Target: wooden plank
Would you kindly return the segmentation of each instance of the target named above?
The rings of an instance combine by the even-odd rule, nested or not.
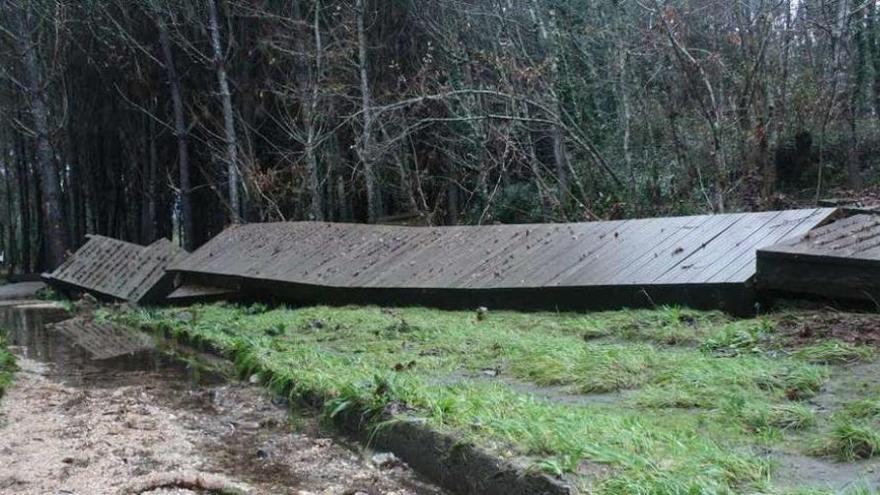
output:
[[[809,212],[738,214],[563,224],[421,227],[358,225],[309,222],[243,225],[222,233],[182,262],[172,263],[172,269],[207,285],[261,287],[306,298],[312,293],[344,298],[369,299],[365,294],[389,294],[404,301],[442,293],[445,300],[469,300],[467,294],[507,294],[514,298],[511,291],[557,289],[577,294],[586,287],[628,287],[620,293],[635,294],[652,293],[651,299],[660,299],[676,285],[701,286],[711,283],[706,278],[731,271],[721,283],[754,265],[754,249],[794,228],[773,220],[779,217],[812,228],[821,222]],[[699,264],[701,269],[682,273],[684,263]],[[735,283],[743,284],[753,274],[747,273]]]
[[[622,233],[627,231],[632,221],[628,220],[618,221],[602,222],[601,228],[597,229],[591,234],[584,236],[582,243],[576,243],[572,255],[565,257],[567,261],[547,263],[543,267],[547,274],[543,279],[542,285],[554,286],[563,285],[565,280],[581,270],[594,264],[608,246],[616,243]],[[518,274],[515,269],[525,261],[520,261],[510,267],[511,273],[517,273],[516,286],[531,286],[535,284],[533,276],[527,278],[526,274]],[[495,282],[494,286],[508,286],[500,276]],[[524,259],[528,258],[528,252],[519,258]],[[599,285],[591,283],[586,283],[582,285]],[[505,272],[501,272],[502,278]]]
[[[85,244],[55,271],[45,276],[46,281],[62,290],[74,290],[90,292],[97,295],[118,300],[126,300],[137,303],[146,302],[153,297],[160,297],[171,290],[170,276],[165,271],[167,266],[180,252],[169,240],[161,240],[146,247],[100,236],[89,236]]]
[[[710,282],[721,282],[748,281],[756,272],[756,256],[755,251],[763,247],[768,246],[792,237],[799,237],[806,234],[817,222],[821,223],[828,218],[833,210],[823,209],[818,209],[798,221],[797,220],[798,212],[790,212],[788,216],[789,220],[783,220],[784,222],[770,229],[768,234],[762,237],[760,243],[754,244],[749,252],[743,254],[723,269],[709,277]],[[785,228],[786,222],[790,225],[789,229]]]
[[[746,217],[741,214],[713,216],[698,229],[691,231],[675,245],[655,259],[643,275],[646,279],[655,284],[672,283],[672,274],[682,266],[688,263],[690,259],[708,249],[712,251],[716,257],[721,255],[727,250],[728,246],[713,242],[713,241]]]
[[[774,291],[836,299],[849,299],[876,302],[880,292],[880,223],[874,215],[861,214],[838,220],[786,241],[758,250],[756,283],[761,290]]]
[[[631,263],[608,275],[610,284],[631,284],[641,281],[644,274],[652,270],[652,266],[659,261],[664,253],[670,253],[676,249],[686,237],[712,219],[712,215],[700,215],[702,216],[671,218],[668,222],[664,222],[661,236],[649,245],[649,248],[635,258]]]

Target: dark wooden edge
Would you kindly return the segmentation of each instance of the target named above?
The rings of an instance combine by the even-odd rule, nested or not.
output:
[[[100,300],[112,302],[118,302],[124,300],[117,296],[107,293],[95,290],[74,284],[58,279],[51,275],[48,274],[43,276],[43,281],[48,285],[62,294],[69,298],[76,294],[86,293],[90,294]]]
[[[12,283],[33,282],[45,281],[45,276],[48,274],[32,273],[26,274],[15,274],[9,275],[6,279],[8,283]]]
[[[56,278],[50,274],[43,274],[42,279],[46,284],[69,298],[76,294],[88,293],[100,300],[110,302],[118,302],[127,300],[117,295],[105,292],[75,284]],[[174,276],[167,271],[139,300],[127,301],[140,305],[156,304],[164,302],[166,296],[174,290]]]
[[[179,272],[184,282],[214,286],[237,291],[243,300],[288,302],[300,304],[405,306],[421,306],[445,309],[473,309],[483,306],[492,309],[506,309],[526,311],[591,311],[627,308],[648,308],[669,305],[687,306],[697,309],[720,309],[735,315],[754,316],[757,294],[751,283],[682,284],[642,286],[638,285],[608,286],[483,289],[331,287],[199,272]]]
[[[791,249],[779,249],[775,247],[771,248],[758,250],[757,257],[757,261],[782,260],[791,260],[809,263],[825,264],[830,265],[875,268],[880,268],[880,259],[875,259],[854,257],[838,256],[823,254],[804,253]]]
[[[807,295],[835,301],[869,301],[875,305],[880,304],[880,263],[876,262],[869,267],[860,263],[852,263],[845,259],[835,258],[829,260],[816,256],[785,256],[781,257],[758,257],[755,285],[760,292],[776,295]]]

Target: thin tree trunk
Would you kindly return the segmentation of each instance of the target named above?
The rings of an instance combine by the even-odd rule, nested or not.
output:
[[[560,78],[557,56],[557,41],[559,35],[554,13],[550,11],[549,20],[546,24],[543,15],[544,8],[537,1],[533,0],[532,13],[536,20],[540,29],[539,38],[544,46],[545,56],[549,61],[551,72],[550,89],[550,96],[552,100],[552,105],[560,116],[564,115],[564,109],[554,87]],[[558,125],[553,125],[550,132],[552,141],[554,166],[558,188],[558,196],[557,201],[561,205],[569,190],[568,177],[568,170],[569,166],[567,157],[563,129]]]
[[[362,164],[367,197],[367,214],[369,223],[373,223],[379,218],[378,198],[374,173],[373,117],[372,108],[372,97],[368,69],[368,53],[366,29],[366,9],[365,0],[356,0],[359,57],[358,62],[362,102],[363,128],[359,153]]]
[[[158,152],[156,144],[156,136],[155,121],[149,118],[148,127],[149,130],[146,137],[147,142],[148,156],[147,165],[144,175],[146,183],[144,190],[144,201],[145,205],[142,210],[142,218],[141,222],[142,232],[142,238],[145,243],[150,243],[156,240],[157,211],[158,167]]]
[[[65,260],[68,243],[67,231],[64,225],[64,215],[58,167],[54,159],[50,139],[49,112],[46,101],[44,73],[37,55],[37,47],[31,38],[30,25],[30,11],[20,13],[19,33],[17,38],[25,71],[30,111],[33,121],[33,129],[36,134],[36,156],[39,169],[42,198],[42,208],[48,240],[48,268],[53,268]]]
[[[13,273],[18,260],[17,251],[17,238],[16,234],[17,226],[17,220],[19,216],[14,213],[16,207],[13,196],[14,178],[15,171],[8,158],[15,155],[9,151],[3,161],[5,169],[4,177],[5,181],[6,203],[6,209],[9,223],[8,228],[8,238],[6,244],[5,259],[9,273]]]
[[[324,219],[323,197],[317,153],[318,127],[318,106],[320,94],[320,84],[323,68],[323,43],[320,26],[321,7],[320,0],[316,0],[312,33],[314,45],[314,70],[307,59],[306,37],[305,30],[295,34],[299,53],[295,76],[300,82],[300,92],[306,100],[303,110],[303,122],[306,132],[306,139],[305,148],[308,182],[308,187],[310,195],[309,214],[310,219],[320,221]],[[307,16],[297,12],[297,17],[304,27],[307,22]],[[295,8],[299,12],[299,3],[295,3]]]
[[[31,207],[31,188],[30,171],[26,149],[25,138],[19,135],[17,139],[17,150],[16,155],[17,159],[19,190],[20,223],[21,229],[21,267],[23,272],[29,272],[31,269],[31,254],[32,250],[31,239],[31,219],[30,215]]]
[[[178,151],[179,180],[180,194],[180,218],[182,230],[182,247],[187,250],[192,250],[194,246],[194,227],[192,215],[190,168],[188,148],[188,133],[185,120],[180,81],[175,66],[169,38],[164,22],[160,19],[157,23],[159,31],[159,37],[172,98],[174,118],[174,132],[177,139]]]
[[[228,191],[230,218],[233,223],[240,223],[242,209],[239,191],[240,183],[238,164],[238,145],[234,121],[232,102],[230,93],[221,40],[217,9],[215,0],[208,0],[209,27],[211,34],[211,40],[215,67],[222,104],[226,145],[227,161]]]

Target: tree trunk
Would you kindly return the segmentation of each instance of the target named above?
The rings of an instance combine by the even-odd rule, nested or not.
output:
[[[31,231],[32,227],[30,214],[31,210],[31,176],[26,147],[25,138],[19,135],[17,139],[17,150],[16,154],[18,171],[19,193],[21,252],[21,266],[22,272],[26,273],[31,271],[31,254],[32,250],[31,237]]]
[[[239,192],[240,182],[238,164],[238,145],[234,121],[233,110],[220,34],[217,9],[215,0],[208,0],[209,27],[211,34],[211,41],[213,52],[214,62],[222,104],[227,161],[228,193],[230,216],[231,223],[240,223],[242,210]]]
[[[311,220],[320,221],[324,219],[324,201],[318,161],[318,107],[323,66],[323,43],[320,25],[321,7],[320,0],[316,0],[311,36],[314,43],[314,62],[309,62],[308,57],[307,41],[308,34],[304,27],[308,25],[307,16],[301,13],[299,2],[294,2],[295,14],[300,27],[294,35],[298,54],[295,61],[295,77],[298,82],[300,94],[304,101],[302,111],[302,119],[306,134],[305,152],[307,171],[307,181],[310,198],[309,209],[309,216]]]
[[[6,152],[7,159],[2,160],[5,168],[4,172],[6,199],[6,208],[8,219],[8,236],[6,244],[6,249],[4,253],[5,259],[9,273],[13,273],[18,260],[17,251],[17,238],[16,234],[17,226],[17,216],[15,213],[16,206],[14,202],[13,193],[15,171],[8,158],[15,155],[12,151],[12,146],[10,143],[10,152]]]
[[[150,118],[147,124],[149,130],[146,136],[148,153],[147,166],[143,174],[146,182],[143,193],[144,199],[144,206],[142,210],[142,217],[141,224],[143,241],[148,244],[154,242],[157,237],[157,200],[158,178],[158,152],[156,144],[156,136],[155,121]]]
[[[188,133],[185,120],[180,81],[175,66],[169,38],[164,22],[160,18],[157,22],[162,50],[172,98],[174,118],[174,133],[177,139],[178,151],[179,180],[180,194],[180,218],[182,230],[181,246],[186,250],[192,250],[194,246],[194,227],[192,214],[190,170],[188,147]]]
[[[368,51],[366,29],[366,7],[365,0],[356,0],[356,10],[358,30],[358,51],[359,55],[358,62],[362,102],[363,124],[363,129],[359,151],[360,159],[362,163],[367,197],[367,215],[369,223],[374,223],[380,215],[377,199],[378,199],[374,170],[373,120],[372,105],[372,97],[368,69]]]
[[[17,39],[24,67],[30,111],[33,122],[33,129],[36,134],[36,156],[39,169],[42,198],[42,208],[48,245],[47,268],[53,268],[64,261],[68,244],[67,231],[64,225],[64,218],[62,198],[58,168],[53,155],[50,139],[49,111],[46,100],[44,73],[37,55],[37,45],[32,41],[30,29],[30,11],[20,12],[19,30]]]

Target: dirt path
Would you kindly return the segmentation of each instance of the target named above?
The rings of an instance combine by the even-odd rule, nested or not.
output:
[[[39,329],[26,332],[31,345],[12,348],[20,357],[20,371],[0,406],[0,493],[13,495],[78,494],[84,495],[119,494],[135,484],[173,473],[212,473],[222,481],[252,494],[435,494],[441,492],[419,481],[407,467],[385,456],[350,449],[322,433],[315,418],[299,416],[293,419],[258,387],[239,383],[194,383],[190,370],[180,366],[168,366],[163,360],[135,359],[102,364],[86,360],[55,334],[41,337]],[[174,488],[144,493],[167,494],[194,493]],[[46,349],[33,349],[38,341],[51,341]],[[21,331],[11,338],[22,340]]]

